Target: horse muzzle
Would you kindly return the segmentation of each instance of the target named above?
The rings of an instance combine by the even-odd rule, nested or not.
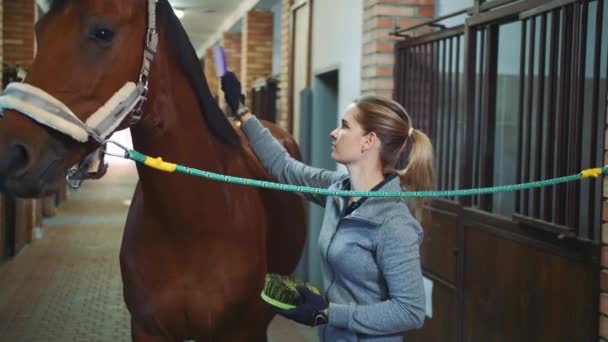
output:
[[[9,193],[18,197],[40,197],[57,190],[65,172],[64,161],[67,155],[67,149],[61,142],[57,141],[42,128],[27,122],[27,119],[15,113],[6,112],[9,117],[0,120],[0,191]]]

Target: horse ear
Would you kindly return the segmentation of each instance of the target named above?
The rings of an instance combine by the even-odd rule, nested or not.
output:
[[[177,60],[188,80],[197,98],[200,109],[211,133],[222,142],[230,146],[237,147],[241,146],[239,137],[231,124],[220,108],[210,92],[205,74],[199,60],[187,34],[176,16],[167,0],[159,0],[157,7],[157,15],[162,28],[170,39],[166,39],[170,49],[176,54]]]

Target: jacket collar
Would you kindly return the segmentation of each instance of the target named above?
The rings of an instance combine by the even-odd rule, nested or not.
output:
[[[376,225],[380,225],[388,216],[384,215],[389,207],[389,203],[399,202],[401,199],[395,198],[371,197],[361,204],[361,206],[342,219],[350,219],[362,221]],[[403,191],[401,186],[399,177],[395,176],[378,189],[378,191],[385,192],[398,192]],[[330,186],[330,189],[345,190],[350,190],[350,177],[343,180]],[[332,197],[336,203],[338,213],[342,213],[347,205],[348,201],[347,197],[337,197]]]

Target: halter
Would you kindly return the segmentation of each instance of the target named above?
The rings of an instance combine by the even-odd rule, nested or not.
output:
[[[86,142],[91,138],[103,145],[130,113],[130,125],[135,125],[140,121],[143,115],[142,108],[145,102],[148,90],[148,83],[150,70],[158,45],[158,32],[156,28],[156,5],[159,0],[148,0],[148,24],[142,65],[137,83],[128,82],[102,106],[84,122],[80,119],[62,102],[38,87],[25,83],[13,83],[9,84],[0,98],[0,117],[4,116],[4,110],[11,109],[31,118],[41,124],[65,134],[82,143]],[[101,160],[98,172],[93,174],[88,174],[81,167],[83,162],[81,162],[77,173],[73,169],[68,172],[68,180],[79,180],[78,187],[83,179],[100,178],[105,174],[106,165]]]

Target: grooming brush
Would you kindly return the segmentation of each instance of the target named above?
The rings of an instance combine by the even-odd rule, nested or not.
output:
[[[288,276],[276,274],[267,274],[265,277],[265,282],[261,297],[264,301],[278,308],[286,310],[293,309],[301,303],[301,297],[297,289],[297,285],[304,285],[314,293],[320,296],[320,291],[315,286],[310,283],[294,279]]]
[[[226,57],[224,48],[218,45],[217,45],[213,47],[213,52],[214,64],[216,72],[217,77],[220,78],[224,76],[228,69]]]

